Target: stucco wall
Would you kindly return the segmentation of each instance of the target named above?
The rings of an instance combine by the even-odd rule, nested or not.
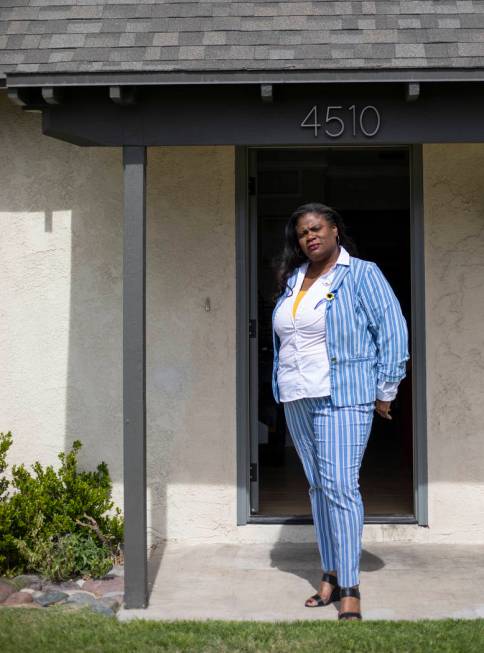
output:
[[[114,499],[122,506],[122,167],[120,150],[81,148],[41,136],[40,115],[20,111],[0,93],[0,286],[3,292],[0,307],[0,430],[12,430],[16,439],[9,461],[56,463],[56,454],[78,438],[85,443],[80,462],[90,468],[103,458],[109,465],[115,485]],[[312,526],[236,526],[234,149],[229,147],[151,148],[148,153],[147,373],[149,510],[150,539],[162,538],[213,541],[314,541]],[[484,145],[425,145],[424,174],[428,379],[429,528],[405,525],[367,525],[364,532],[365,542],[390,540],[484,542],[484,473],[484,403],[482,399],[484,364],[484,185],[482,181]]]
[[[88,468],[106,459],[114,481],[114,498],[122,506],[122,162],[118,149],[82,148],[41,136],[40,115],[21,111],[0,94],[0,285],[3,294],[0,304],[0,430],[14,432],[14,445],[8,460],[12,463],[57,463],[56,455],[78,437],[84,444],[80,463]],[[148,151],[147,386],[149,505],[150,537],[219,537],[235,524],[235,353],[234,148],[155,148]],[[208,297],[211,311],[204,309]]]
[[[427,419],[429,527],[365,525],[364,536],[365,541],[392,540],[432,542],[484,543],[484,400],[484,186],[482,174],[484,167],[484,144],[432,144],[423,146],[424,224],[426,289]]]
[[[432,531],[442,539],[484,542],[484,278],[484,144],[437,144],[424,147],[424,170],[427,336],[428,420],[429,470],[429,515]]]
[[[234,150],[228,147],[201,148],[153,148],[149,149],[148,201],[147,338],[148,458],[150,513],[155,535],[172,538],[222,539],[234,528],[236,517],[235,477],[235,259]]]
[[[120,153],[114,149],[81,148],[41,136],[41,114],[23,112],[8,101],[5,94],[0,93],[0,286],[2,290],[0,325],[0,431],[13,430],[14,444],[9,460],[13,463],[40,461],[45,464],[58,462],[56,455],[78,438],[84,443],[81,459],[83,465],[91,467],[104,459],[108,464],[116,486],[116,499],[121,502],[120,488],[122,471],[121,404],[122,383],[120,362],[122,317],[122,181]]]

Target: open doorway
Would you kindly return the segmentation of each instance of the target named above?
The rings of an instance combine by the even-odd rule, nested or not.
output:
[[[411,324],[410,203],[410,153],[408,147],[335,147],[316,149],[258,149],[252,151],[250,169],[251,185],[251,315],[257,319],[256,336],[252,343],[250,379],[251,387],[251,482],[250,511],[252,517],[283,522],[311,521],[307,481],[286,427],[282,405],[274,402],[271,389],[272,353],[271,319],[275,286],[274,264],[282,249],[284,225],[296,206],[311,201],[332,205],[340,212],[357,247],[359,257],[374,261],[379,265],[399,298],[410,332]],[[375,415],[371,434],[360,473],[360,483],[367,521],[407,520],[414,517],[412,376],[409,369],[406,378],[401,382],[398,395],[392,406],[393,421],[389,422]]]

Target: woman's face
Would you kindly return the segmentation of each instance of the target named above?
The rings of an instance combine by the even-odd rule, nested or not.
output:
[[[296,225],[296,232],[299,245],[302,251],[309,260],[315,262],[326,259],[337,249],[337,243],[336,238],[338,234],[337,227],[329,224],[325,217],[315,213],[306,213],[299,218]]]

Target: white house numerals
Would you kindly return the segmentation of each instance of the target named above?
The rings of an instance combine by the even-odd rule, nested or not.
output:
[[[313,106],[301,123],[300,127],[313,130],[314,137],[318,137],[319,131],[322,129],[326,135],[331,138],[337,138],[343,135],[347,129],[351,129],[352,136],[356,137],[360,133],[367,137],[374,137],[380,129],[381,123],[381,118],[378,109],[372,105],[367,105],[362,107],[358,107],[354,104],[347,107],[341,105]]]

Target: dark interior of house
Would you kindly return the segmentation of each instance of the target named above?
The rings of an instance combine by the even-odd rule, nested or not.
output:
[[[363,148],[339,147],[320,149],[261,149],[257,151],[257,278],[259,339],[258,343],[259,431],[259,516],[310,519],[310,507],[307,481],[286,427],[282,404],[276,405],[271,392],[272,353],[271,319],[275,290],[275,268],[283,246],[284,227],[293,209],[309,201],[321,202],[336,208],[342,216],[349,236],[355,241],[359,258],[375,261],[388,279],[400,301],[410,332],[411,326],[410,203],[409,152],[405,147],[375,147]],[[384,420],[375,413],[372,430],[360,473],[360,486],[367,520],[383,521],[414,515],[411,370],[409,364],[406,378],[401,382],[397,397],[392,404],[392,421]]]

